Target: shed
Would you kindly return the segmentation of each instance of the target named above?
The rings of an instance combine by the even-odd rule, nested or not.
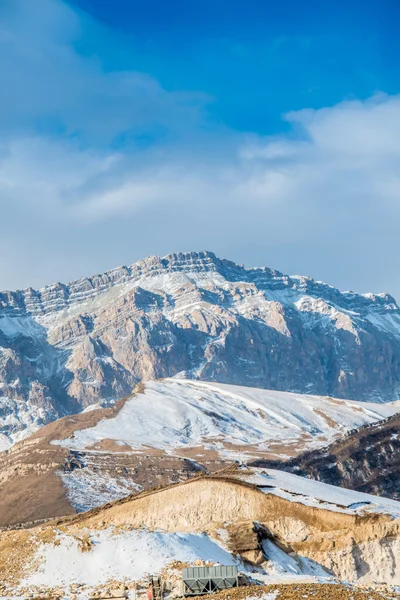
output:
[[[211,567],[194,567],[184,568],[182,571],[183,596],[193,596],[210,593],[225,589],[236,587],[238,586],[238,573],[237,566],[215,566]]]

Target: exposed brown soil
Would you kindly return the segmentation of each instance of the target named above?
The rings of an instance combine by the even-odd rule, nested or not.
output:
[[[276,593],[276,600],[381,600],[396,599],[400,597],[400,594],[388,589],[382,591],[370,588],[366,589],[335,584],[301,583],[293,584],[274,584],[263,586],[257,586],[241,587],[229,590],[226,590],[210,595],[210,600],[244,600],[249,597],[255,598],[259,598],[266,594],[272,594]],[[204,596],[197,596],[196,600],[204,599]]]
[[[320,409],[316,408],[314,408],[314,412],[323,418],[328,425],[333,428],[337,427],[336,426],[336,422],[330,417]]]
[[[69,524],[80,523],[90,527],[107,524],[128,524],[136,526],[145,524],[152,529],[160,527],[178,531],[185,520],[185,531],[199,530],[211,522],[226,522],[228,515],[223,514],[227,508],[226,504],[233,501],[231,520],[235,522],[247,518],[262,522],[284,518],[296,518],[322,532],[334,529],[348,530],[378,523],[387,523],[394,532],[400,531],[400,522],[392,520],[389,515],[368,514],[364,516],[330,511],[325,509],[312,507],[270,494],[264,494],[254,485],[240,479],[228,471],[224,474],[200,475],[185,482],[147,491],[122,499],[68,519]],[[220,494],[227,496],[222,501]]]
[[[235,471],[233,467],[212,475],[198,476],[186,482],[140,493],[79,515],[66,517],[27,531],[11,531],[0,533],[0,580],[16,581],[21,573],[21,566],[37,547],[37,542],[53,535],[56,529],[84,541],[88,530],[113,528],[115,532],[139,528],[177,532],[205,532],[215,538],[222,527],[228,532],[226,543],[229,550],[253,564],[260,564],[263,560],[260,550],[260,539],[270,538],[285,552],[298,554],[316,561],[342,579],[394,584],[400,581],[398,560],[400,545],[400,521],[381,514],[352,515],[308,506],[264,493],[255,486],[241,479],[243,471]],[[22,557],[13,562],[10,547],[19,553],[23,547]]]
[[[133,451],[132,447],[127,444],[117,444],[115,440],[104,438],[91,446],[86,447],[89,450],[98,450],[110,452],[131,452]]]
[[[76,430],[95,426],[101,419],[110,418],[116,415],[128,398],[123,398],[111,408],[99,409],[77,415],[65,417],[46,426],[25,440],[15,445],[9,450],[0,453],[0,527],[6,527],[12,524],[29,523],[33,521],[75,513],[76,512],[67,499],[61,479],[55,473],[69,461],[69,451],[58,445],[51,444],[51,440],[66,439]]]
[[[38,520],[75,513],[75,511],[71,506],[66,497],[64,488],[61,479],[51,470],[41,473],[37,475],[33,472],[21,478],[11,479],[1,486],[0,499],[1,497],[0,522],[0,526],[4,527],[12,523],[24,522],[29,523]]]

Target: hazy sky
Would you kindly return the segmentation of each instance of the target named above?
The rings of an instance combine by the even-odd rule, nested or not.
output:
[[[264,0],[73,0],[0,0],[0,251],[0,289],[17,288],[69,280],[133,262],[147,255],[205,249],[249,266],[268,265],[289,274],[298,273],[325,280],[340,288],[361,291],[388,291],[400,298],[400,279],[397,266],[400,219],[400,42],[397,30],[400,8],[397,0],[276,1]]]

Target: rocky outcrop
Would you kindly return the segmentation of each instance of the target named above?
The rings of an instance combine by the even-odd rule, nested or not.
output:
[[[79,411],[97,402],[108,404],[127,394],[138,381],[183,374],[190,378],[356,399],[386,401],[400,397],[400,311],[393,298],[387,294],[366,295],[344,292],[306,277],[290,277],[268,268],[245,268],[206,252],[148,258],[135,264],[66,285],[60,283],[37,290],[0,293],[0,443],[4,447],[43,424],[61,416]]]
[[[118,553],[118,573],[114,577],[124,581],[130,579],[130,562],[124,562],[120,557],[132,553],[136,563],[140,561],[136,548],[128,542],[136,535],[149,535],[155,531],[152,543],[141,547],[144,556],[160,543],[163,535],[176,534],[183,543],[187,536],[202,534],[196,541],[199,545],[206,537],[216,540],[220,539],[225,549],[234,555],[239,555],[251,565],[267,569],[280,553],[286,563],[290,560],[300,574],[306,565],[309,573],[319,576],[330,573],[340,580],[370,584],[398,585],[400,581],[399,551],[400,547],[400,504],[392,502],[393,514],[381,508],[371,512],[359,507],[357,502],[347,506],[335,505],[334,494],[331,503],[318,503],[313,495],[308,496],[304,486],[308,482],[298,482],[303,493],[281,497],[285,490],[252,483],[247,479],[261,476],[268,482],[267,474],[255,470],[231,469],[211,475],[200,476],[183,483],[141,493],[95,509],[84,514],[67,517],[28,530],[0,532],[0,579],[8,588],[8,595],[12,596],[20,581],[36,572],[44,592],[46,577],[46,556],[50,556],[52,575],[64,567],[64,561],[73,559],[74,565],[86,559],[86,553],[97,553],[96,566],[101,563],[107,569],[112,550],[106,551],[106,559],[99,563],[99,552],[117,536],[124,549]],[[72,580],[83,584],[85,569],[81,569]],[[77,541],[82,551],[71,554],[71,547],[76,546]],[[352,492],[355,501],[364,495]],[[10,545],[17,550],[10,554]]]
[[[225,542],[232,552],[241,554],[257,564],[259,560],[260,540],[271,538],[287,552],[293,552],[310,559],[334,573],[338,578],[350,581],[372,582],[397,585],[400,580],[399,550],[400,546],[400,519],[377,513],[342,512],[336,508],[329,509],[309,506],[303,497],[286,499],[245,482],[233,472],[228,472],[193,479],[186,483],[124,499],[65,521],[71,529],[76,528],[103,529],[112,526],[117,528],[130,527],[145,527],[151,530],[162,529],[171,532],[205,532],[216,537],[221,528],[227,527],[228,536]]]

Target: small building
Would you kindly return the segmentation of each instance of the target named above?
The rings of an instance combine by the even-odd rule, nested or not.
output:
[[[184,597],[201,595],[235,587],[238,587],[238,571],[236,566],[214,566],[212,567],[191,567],[182,569],[182,575],[183,595]]]

